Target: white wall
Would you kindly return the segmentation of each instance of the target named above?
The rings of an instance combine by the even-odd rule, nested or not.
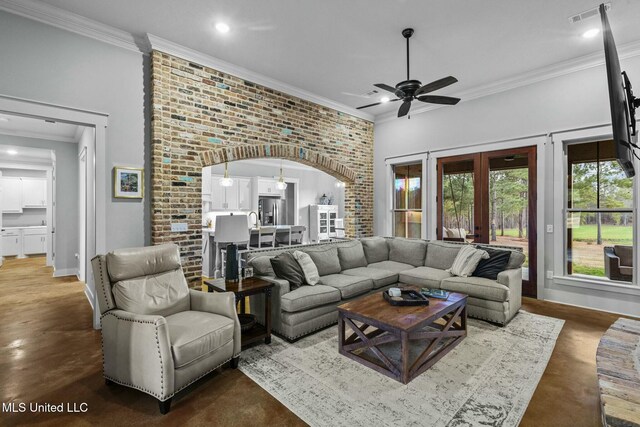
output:
[[[477,147],[477,151],[486,151],[494,148],[490,142],[610,123],[610,117],[605,67],[599,66],[474,100],[412,116],[410,120],[403,118],[375,124],[374,179],[374,229],[376,234],[383,234],[387,210],[386,193],[385,158],[425,151],[459,147],[485,142],[489,144]],[[551,280],[546,280],[543,297],[570,304],[583,305],[604,310],[638,315],[640,311],[640,295],[621,294],[609,290],[605,287],[601,290],[580,289],[556,284]],[[622,68],[627,71],[636,87],[640,87],[640,56],[621,61]],[[545,255],[538,261],[545,260],[544,270],[551,268],[548,264],[554,259],[553,246],[545,234],[539,231],[538,243],[544,245]],[[545,223],[555,225],[557,230],[562,230],[562,224],[554,224],[550,204],[552,195],[548,195],[544,211]],[[551,174],[553,164],[546,153],[539,153],[538,158],[545,166],[545,174]],[[427,213],[435,213],[435,206],[427,206]]]
[[[78,211],[77,207],[78,195],[77,145],[72,143],[14,136],[0,134],[0,145],[19,146],[52,150],[55,154],[56,160],[55,168],[56,182],[56,215],[55,224],[56,228],[55,239],[55,258],[54,267],[57,272],[66,271],[77,271],[77,261],[74,256],[78,250]],[[9,226],[5,220],[3,226]]]
[[[287,166],[289,162],[285,162],[283,168],[283,177],[299,179],[298,199],[298,224],[308,227],[303,240],[308,241],[309,221],[309,205],[318,203],[320,197],[324,194],[328,196],[334,196],[334,204],[339,205],[339,216],[344,217],[344,189],[334,187],[337,179],[320,170],[291,168]],[[235,176],[254,177],[252,176],[270,177],[279,176],[280,160],[265,159],[257,162],[249,160],[244,160],[229,162],[228,170],[231,177]],[[212,174],[219,175],[224,175],[224,165],[211,166]],[[214,186],[218,183],[214,181]]]
[[[104,187],[96,190],[112,195],[111,169],[116,165],[143,167],[148,150],[145,122],[145,70],[149,70],[143,63],[143,55],[15,15],[0,11],[0,92],[2,94],[81,109],[105,113],[109,115],[106,137],[106,163],[109,176]],[[150,186],[146,186],[147,193],[143,202],[136,200],[123,201],[109,197],[106,208],[107,250],[123,247],[140,246],[150,242],[150,231],[148,211],[149,193]],[[73,169],[77,174],[77,166],[74,162]]]

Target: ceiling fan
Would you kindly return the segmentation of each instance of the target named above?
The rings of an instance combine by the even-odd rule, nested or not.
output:
[[[379,88],[392,93],[396,95],[397,99],[392,99],[385,102],[393,102],[402,100],[403,102],[398,111],[398,117],[402,117],[408,114],[411,107],[411,102],[415,99],[422,102],[428,103],[448,105],[456,105],[460,100],[460,98],[434,95],[427,95],[427,94],[450,85],[458,81],[455,77],[449,76],[424,85],[419,80],[411,80],[409,76],[409,40],[415,31],[410,28],[402,30],[402,35],[406,38],[407,60],[407,79],[396,84],[395,88],[389,85],[379,83],[373,85]],[[362,109],[378,105],[383,101],[359,107],[356,109]]]

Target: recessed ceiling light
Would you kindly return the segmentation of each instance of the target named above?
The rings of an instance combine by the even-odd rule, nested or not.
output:
[[[386,103],[390,101],[390,98],[386,96],[385,96],[380,99],[381,104],[382,103]]]
[[[7,154],[12,155],[16,155],[19,153],[16,150],[10,149],[8,151],[7,149]]]
[[[582,36],[585,38],[592,38],[598,35],[600,31],[598,28],[593,28],[584,32]]]
[[[6,122],[11,121],[8,118],[4,117],[0,117],[0,122]]]
[[[223,22],[217,22],[215,26],[216,30],[221,33],[227,33],[231,30],[230,29],[229,25]]]

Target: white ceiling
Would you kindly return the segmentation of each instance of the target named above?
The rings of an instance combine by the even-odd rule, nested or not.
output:
[[[72,124],[56,122],[52,123],[41,119],[12,115],[0,114],[0,134],[19,136],[49,140],[68,142],[78,142],[80,135],[80,126]]]
[[[373,83],[395,84],[405,78],[405,44],[400,32],[404,27],[413,27],[411,77],[425,83],[449,75],[457,76],[459,83],[442,90],[437,94],[453,95],[563,61],[602,51],[602,36],[586,40],[580,36],[586,29],[600,26],[598,17],[576,24],[569,24],[568,17],[597,6],[601,0],[451,0],[447,1],[421,0],[241,0],[109,0],[44,0],[44,2],[140,36],[149,33],[346,105],[355,107],[377,101],[348,94],[363,94],[373,89]],[[612,6],[609,17],[618,46],[639,40],[640,0],[611,0]],[[230,24],[231,31],[223,36],[212,29],[217,20]],[[398,108],[396,103],[367,109],[375,115]]]

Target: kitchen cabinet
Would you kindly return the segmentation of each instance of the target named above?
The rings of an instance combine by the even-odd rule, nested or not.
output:
[[[213,176],[212,178],[211,193],[210,191],[211,197],[211,210],[217,210],[226,209],[224,206],[226,202],[225,191],[226,187],[220,186],[218,180],[222,177]]]
[[[17,256],[20,254],[21,244],[21,234],[19,230],[3,231],[2,234],[2,256]]]
[[[40,178],[22,178],[22,208],[46,208],[47,204],[47,180]]]
[[[243,210],[252,210],[252,184],[250,178],[238,178],[238,209]]]
[[[337,237],[336,224],[338,213],[338,205],[310,205],[310,210],[309,226],[310,233],[309,237],[311,242],[318,242],[332,238]]]
[[[202,198],[203,202],[211,202],[212,193],[212,176],[209,168],[204,168],[202,175]]]
[[[278,180],[270,179],[258,179],[258,192],[259,196],[267,196],[284,197],[285,193],[284,190],[279,190],[276,185]]]
[[[239,178],[234,178],[232,185],[228,187],[224,187],[225,192],[225,196],[224,200],[223,209],[232,210],[238,210],[238,196]]]
[[[47,230],[46,226],[36,226],[32,227],[21,227],[6,229],[2,232],[2,256],[16,256],[23,259],[26,255],[39,254],[43,254],[47,252]]]
[[[2,187],[2,213],[23,213],[23,204],[22,200],[23,196],[22,181],[20,177],[2,177],[0,180]]]
[[[38,254],[47,253],[47,239],[46,228],[36,228],[32,229],[22,229],[22,255]]]

